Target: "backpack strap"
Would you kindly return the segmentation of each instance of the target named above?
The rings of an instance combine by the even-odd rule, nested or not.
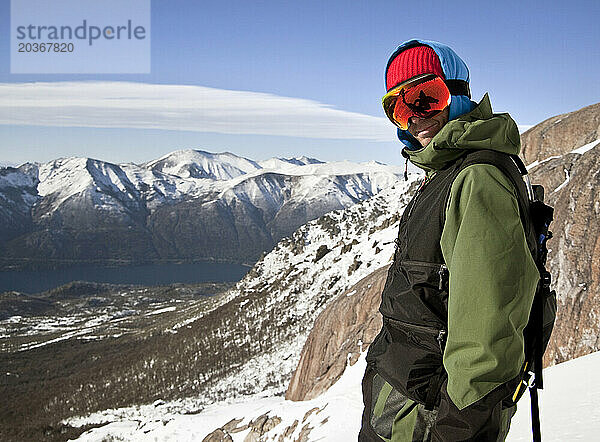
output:
[[[521,159],[516,155],[511,155],[492,150],[484,149],[468,153],[464,158],[462,164],[458,167],[461,170],[471,165],[478,164],[489,164],[498,168],[510,181],[513,185],[516,192],[520,216],[525,233],[528,246],[536,264],[538,260],[538,248],[534,229],[531,220],[529,199],[530,192],[524,181],[523,176],[527,175],[527,170]]]

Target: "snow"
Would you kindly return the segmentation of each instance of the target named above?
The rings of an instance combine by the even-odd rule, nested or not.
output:
[[[360,428],[362,409],[361,381],[366,365],[364,352],[355,364],[347,367],[342,377],[328,390],[320,396],[308,401],[292,402],[279,397],[263,397],[259,395],[236,403],[218,403],[207,407],[198,414],[180,415],[169,413],[166,405],[146,406],[140,414],[123,415],[123,419],[88,431],[80,436],[79,441],[98,441],[112,437],[117,440],[138,441],[154,440],[167,441],[187,441],[202,440],[206,435],[234,419],[243,419],[239,426],[244,425],[267,412],[269,417],[278,416],[282,421],[265,435],[265,440],[277,440],[294,421],[299,421],[296,430],[284,440],[291,441],[296,440],[302,427],[306,425],[312,428],[308,441],[320,441],[343,442],[356,439]],[[544,370],[545,389],[539,391],[543,441],[547,442],[582,441],[598,440],[597,436],[600,432],[600,408],[597,404],[597,398],[600,394],[600,383],[596,382],[595,375],[600,368],[600,351]],[[527,392],[518,404],[518,411],[512,421],[507,442],[531,441],[531,426],[529,396]],[[243,441],[251,430],[246,430],[232,434],[234,442]],[[302,422],[306,413],[316,408],[313,412]]]
[[[210,432],[234,418],[244,418],[242,425],[269,411],[269,416],[278,416],[283,420],[268,435],[270,440],[277,439],[296,419],[301,423],[305,414],[315,407],[322,411],[312,413],[306,420],[313,429],[308,440],[356,440],[362,409],[360,382],[364,368],[364,358],[360,358],[329,391],[312,401],[300,402],[286,401],[281,397],[298,362],[300,352],[316,316],[327,306],[322,294],[354,295],[350,289],[358,280],[387,263],[393,251],[393,239],[397,232],[397,222],[385,228],[372,230],[387,221],[392,214],[401,214],[410,196],[406,189],[418,178],[411,174],[409,182],[400,181],[369,199],[344,210],[337,210],[300,228],[292,235],[293,239],[284,239],[273,250],[257,263],[252,274],[247,275],[222,301],[227,301],[273,286],[266,304],[260,308],[266,315],[272,306],[285,304],[288,311],[281,321],[286,324],[286,335],[262,353],[240,365],[236,373],[210,385],[199,397],[188,398],[159,405],[143,405],[100,412],[67,420],[72,425],[106,422],[110,424],[82,435],[82,440],[100,440],[111,437],[127,440],[200,440]],[[559,369],[567,363],[545,370],[546,390],[541,392],[543,429],[546,440],[577,440],[574,436],[578,428],[570,430],[573,437],[563,438],[566,433],[555,431],[551,410],[561,413],[567,406],[580,414],[580,420],[599,419],[596,411],[579,407],[580,397],[569,397],[571,391],[579,395],[584,393],[586,377],[580,374],[574,376]],[[290,179],[306,179],[297,192],[327,183],[327,173],[352,169],[352,165],[342,162],[300,166],[290,165],[287,171],[302,172],[311,168],[312,174],[299,173]],[[229,188],[231,196],[244,194],[244,198],[254,198],[256,189],[246,181],[250,175],[263,178],[262,189],[269,185],[269,171],[260,169],[218,184]],[[525,397],[519,408],[509,440],[530,440],[529,408]],[[331,251],[315,263],[314,258],[318,249],[323,244]],[[587,357],[577,360],[589,365],[580,373],[600,367],[600,359],[594,355],[595,365],[590,368]],[[233,434],[234,441],[243,440],[249,434],[248,430]],[[298,424],[292,436],[283,440],[296,440],[304,424]],[[352,272],[346,272],[358,258],[363,263]],[[356,193],[362,191],[360,177],[355,177]],[[215,402],[212,397],[228,397],[227,402]],[[600,394],[600,388],[591,383],[594,396]],[[382,165],[371,164],[378,174]],[[356,351],[362,351],[362,343],[357,343]],[[310,198],[308,191],[301,197]],[[342,252],[349,244],[350,251]],[[323,170],[323,177],[315,173]]]
[[[360,418],[362,411],[361,381],[366,365],[364,353],[355,364],[347,368],[343,376],[326,392],[317,398],[309,401],[292,402],[279,397],[262,397],[258,395],[248,400],[230,404],[217,404],[206,407],[201,413],[193,415],[172,415],[165,412],[162,407],[146,408],[147,416],[114,422],[99,428],[90,430],[80,436],[77,440],[90,442],[113,438],[117,440],[138,441],[156,440],[165,441],[194,441],[201,440],[209,433],[232,420],[243,418],[240,426],[266,413],[271,417],[278,416],[282,421],[265,435],[270,440],[276,440],[295,421],[299,421],[295,431],[283,440],[290,441],[297,439],[303,427],[313,427],[308,440],[337,440],[342,441],[355,440],[360,428]],[[250,429],[232,434],[233,442],[242,442],[250,432]],[[304,419],[307,413],[315,409]]]
[[[570,175],[568,170],[564,168],[565,178],[564,182],[560,184],[557,188],[555,188],[553,192],[556,192],[561,190],[562,189],[569,183],[570,179]]]
[[[595,147],[600,143],[600,139],[597,140],[582,146],[569,152],[571,154],[577,154],[582,155]],[[537,160],[527,166],[527,169],[530,170],[536,166],[537,166],[553,159],[563,158],[561,155],[555,155],[549,157],[542,160]]]
[[[198,150],[187,149],[173,152],[166,155],[145,165],[147,169],[158,170],[166,174],[177,176],[183,178],[208,178],[216,180],[226,180],[260,169],[260,166],[254,161],[233,154],[228,152],[222,153],[214,153]]]
[[[24,173],[17,169],[11,168],[12,169],[6,168],[3,170],[2,166],[0,166],[0,189],[3,190],[10,187],[30,187],[34,186],[34,181],[32,177]]]
[[[586,152],[592,149],[597,145],[600,143],[600,139],[598,139],[594,141],[578,148],[570,152],[571,153],[583,155]]]
[[[553,159],[558,159],[563,157],[559,155],[560,156],[551,156],[542,160],[537,160],[530,164],[526,166],[527,170],[531,170],[533,168],[537,166]]]
[[[549,442],[578,441],[588,441],[599,440],[600,430],[600,406],[598,406],[598,397],[600,397],[600,384],[595,377],[600,369],[600,351],[548,368],[544,370],[544,389],[539,391],[540,405],[540,412],[542,427],[542,439]],[[527,392],[518,404],[518,411],[512,422],[507,442],[531,441],[531,424],[529,394]]]
[[[177,307],[173,306],[171,307],[167,307],[163,308],[147,313],[146,316],[149,316],[163,313],[168,312],[175,311]]]
[[[278,335],[267,342],[260,353],[242,362],[231,375],[215,379],[206,384],[198,397],[190,398],[187,407],[198,408],[214,403],[221,398],[237,400],[259,393],[275,396],[283,394],[300,357],[300,353],[316,317],[336,295],[352,294],[351,287],[368,274],[387,264],[394,251],[393,238],[397,236],[398,217],[410,199],[409,187],[413,187],[419,177],[411,173],[409,181],[399,181],[367,200],[343,210],[336,210],[299,228],[290,238],[285,238],[256,264],[253,270],[219,301],[219,305],[238,299],[236,307],[253,317],[269,317],[276,311],[277,324],[272,324]],[[74,422],[110,422],[127,418],[144,419],[145,412],[133,408],[108,411],[78,418]],[[243,297],[256,292],[270,293],[260,307],[251,303],[244,305]],[[247,342],[248,336],[243,331],[231,336],[231,345]],[[315,263],[314,259],[318,249],[324,244],[330,251]],[[180,405],[170,404],[171,408],[180,414],[186,412]],[[285,314],[281,314],[277,308],[286,305]],[[356,348],[357,354],[363,343],[357,343]],[[184,320],[177,328],[186,324]]]
[[[262,168],[267,169],[275,170],[276,169],[282,171],[291,166],[298,165],[303,165],[317,163],[322,163],[322,161],[304,156],[293,158],[271,158],[267,160],[258,161],[258,163]]]
[[[188,199],[207,198],[206,203],[222,198],[230,202],[237,199],[248,202],[274,215],[284,202],[291,199],[295,205],[303,202],[309,206],[314,201],[327,205],[331,210],[346,207],[371,196],[396,181],[403,173],[402,167],[382,164],[374,162],[356,163],[345,161],[325,163],[313,158],[273,158],[258,162],[228,152],[217,153],[188,149],[173,152],[153,161],[139,165],[129,163],[120,165],[88,158],[62,158],[36,166],[37,190],[40,197],[49,197],[50,205],[46,217],[68,200],[89,198],[97,209],[122,213],[145,207],[152,211],[165,204],[171,204]],[[20,170],[0,178],[0,187],[8,185],[21,187],[34,186],[34,177]]]

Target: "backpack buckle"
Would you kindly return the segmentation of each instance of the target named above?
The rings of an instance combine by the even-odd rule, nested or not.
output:
[[[541,284],[544,289],[548,289],[550,287],[551,281],[551,274],[547,271],[543,271],[540,275]]]

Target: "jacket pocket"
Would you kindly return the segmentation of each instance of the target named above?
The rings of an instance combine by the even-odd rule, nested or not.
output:
[[[443,350],[445,345],[446,329],[442,327],[428,326],[401,321],[384,316],[382,330],[370,347],[367,357],[368,361],[375,364],[377,372],[391,385],[406,397],[422,404],[426,404],[430,383],[443,371],[442,360]]]
[[[448,270],[444,263],[434,263],[412,260],[403,260],[395,263],[388,275],[382,294],[382,301],[380,309],[383,316],[401,321],[405,321],[419,325],[434,325],[440,327],[447,322],[447,304]]]

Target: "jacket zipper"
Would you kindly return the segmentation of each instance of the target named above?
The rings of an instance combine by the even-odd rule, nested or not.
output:
[[[423,331],[432,334],[437,334],[436,340],[437,340],[442,355],[444,350],[445,337],[447,332],[444,328],[440,329],[433,327],[421,325],[414,324],[404,321],[394,319],[389,317],[385,317],[386,320],[400,324],[407,328],[411,328],[415,330]]]
[[[408,260],[401,260],[400,264],[414,265],[427,267],[438,268],[439,283],[438,287],[439,291],[443,289],[445,280],[444,277],[447,273],[447,266],[444,264],[431,263],[422,261]]]

